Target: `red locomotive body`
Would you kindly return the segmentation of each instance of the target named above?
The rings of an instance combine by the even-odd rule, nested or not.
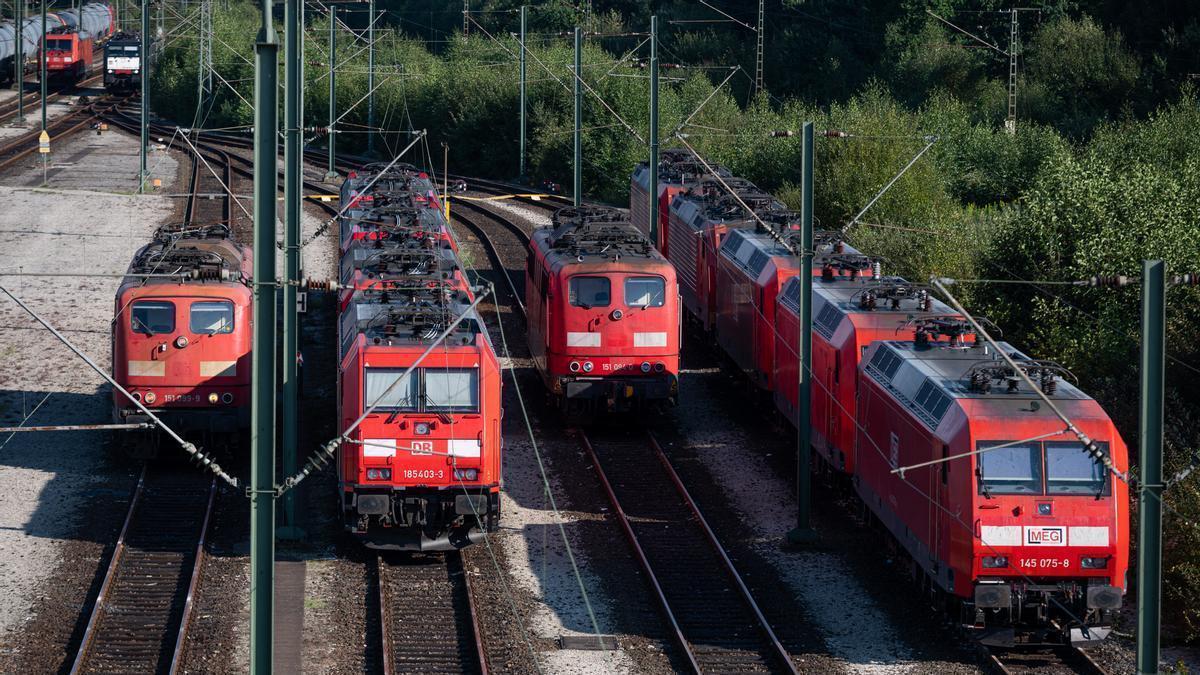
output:
[[[498,359],[474,305],[474,295],[464,276],[451,233],[439,210],[428,176],[406,165],[384,172],[352,175],[343,186],[342,246],[339,333],[338,429],[350,439],[338,449],[340,500],[345,528],[371,548],[426,551],[457,549],[478,541],[499,526],[501,475],[501,375]],[[462,321],[440,339],[458,317]]]
[[[724,183],[739,192],[736,200],[721,183],[709,177],[687,191],[674,197],[669,206],[668,243],[669,259],[677,271],[683,305],[706,331],[714,328],[715,318],[718,252],[727,233],[736,229],[754,229],[759,226],[757,220],[742,204],[764,212],[783,208],[781,204],[748,182],[737,178],[724,179]]]
[[[700,180],[709,173],[690,151],[679,149],[662,150],[660,157],[658,180],[658,195],[655,201],[659,212],[659,223],[658,240],[653,243],[659,251],[669,258],[669,207],[675,196],[699,184]],[[650,174],[649,162],[642,162],[635,170],[632,176],[630,191],[630,222],[650,238],[650,200],[648,195]],[[732,178],[731,174],[724,167],[715,166],[716,171],[724,178]]]
[[[978,340],[969,346],[961,340],[970,327],[942,320],[939,331],[956,337],[948,342],[924,335],[913,341],[879,341],[868,347],[859,370],[859,448],[856,487],[861,497],[940,590],[957,600],[964,624],[975,628],[983,642],[998,643],[1058,641],[1063,633],[1076,643],[1103,640],[1122,601],[1128,564],[1128,488],[1105,471],[1000,358]],[[1095,401],[1059,377],[1066,372],[1047,362],[1033,361],[1005,343],[999,344],[1122,472],[1128,469],[1127,450],[1111,421]],[[948,458],[937,464],[896,474],[893,469]]]
[[[598,207],[567,207],[556,212],[553,225],[532,233],[526,273],[526,303],[531,354],[545,384],[563,410],[570,415],[586,416],[603,411],[622,411],[641,406],[675,402],[678,391],[680,332],[680,310],[674,269],[617,210]]]
[[[812,444],[830,466],[847,474],[854,474],[857,431],[855,424],[857,386],[855,374],[863,351],[874,341],[894,339],[914,319],[950,315],[951,308],[932,298],[927,287],[911,284],[897,277],[878,278],[859,275],[858,270],[871,267],[871,262],[863,256],[857,264],[852,256],[843,253],[834,255],[839,264],[850,262],[853,275],[835,273],[830,256],[819,254],[813,262],[827,271],[823,276],[814,280],[813,293],[812,379],[811,396]],[[798,383],[799,279],[793,276],[784,286],[779,298],[775,325],[777,382],[774,391],[776,407],[794,423]]]
[[[339,483],[345,528],[372,548],[406,550],[447,550],[475,543],[499,526],[501,476],[501,375],[498,362],[479,315],[471,307],[472,295],[460,281],[409,284],[384,291],[357,291],[340,317],[339,428],[344,431],[373,405],[379,403],[339,449]],[[458,315],[467,316],[440,344],[432,342]]]
[[[252,261],[249,249],[233,242],[225,225],[194,228],[167,225],[158,229],[154,241],[138,250],[117,293],[112,328],[112,363],[114,378],[172,428],[185,433],[215,433],[248,428],[251,343]],[[114,392],[114,418],[119,422],[149,421],[121,392]],[[137,276],[170,273],[171,277]]]

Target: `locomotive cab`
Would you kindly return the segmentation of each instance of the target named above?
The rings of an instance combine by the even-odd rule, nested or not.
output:
[[[229,240],[226,226],[190,230],[168,226],[159,229],[155,241],[138,251],[116,296],[112,343],[114,379],[167,424],[182,433],[224,434],[248,428],[251,339],[251,262],[249,251]],[[147,422],[146,416],[119,391],[114,391],[114,417],[116,422]],[[179,277],[143,277],[164,270],[177,271]]]
[[[1003,359],[981,341],[965,339],[970,330],[959,318],[919,324],[915,341],[876,341],[867,350],[860,368],[860,428],[858,440],[858,493],[938,590],[956,607],[963,624],[985,643],[1002,645],[1080,643],[1104,639],[1121,604],[1128,565],[1128,487],[1110,474],[1096,457],[1105,455],[1117,471],[1127,471],[1126,449],[1111,421],[1096,402],[1068,381],[1072,376],[1056,364],[1029,358],[1007,343],[998,344],[1074,424],[1095,442],[1089,452]]]
[[[113,36],[104,46],[104,83],[107,90],[116,93],[129,93],[140,87],[140,81],[142,68],[141,57],[141,40],[138,34],[121,32]]]
[[[621,412],[676,402],[678,390],[680,311],[674,270],[616,210],[568,207],[555,214],[556,227],[539,229],[532,235],[526,275],[526,298],[531,354],[552,398],[568,415],[583,418],[602,412]]]
[[[447,550],[482,541],[484,533],[497,530],[500,505],[500,367],[468,294],[455,292],[447,313],[431,322],[428,300],[442,291],[424,289],[412,293],[360,291],[341,315],[342,349],[339,404],[340,428],[347,428],[365,413],[366,417],[339,449],[340,504],[346,529],[370,548],[419,551]],[[466,314],[459,326],[426,354],[445,317]]]

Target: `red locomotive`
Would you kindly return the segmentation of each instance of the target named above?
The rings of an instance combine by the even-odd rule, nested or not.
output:
[[[45,59],[47,78],[75,82],[84,78],[92,66],[95,47],[112,33],[115,24],[112,6],[104,3],[87,3],[80,8],[57,12],[55,16],[63,24],[45,33],[41,58]]]
[[[501,456],[501,376],[499,364],[481,319],[473,307],[474,296],[444,232],[408,232],[411,236],[353,240],[342,260],[342,276],[352,288],[343,295],[339,320],[339,431],[343,431],[374,407],[339,449],[339,498],[345,528],[371,548],[426,551],[456,549],[481,540],[485,533],[497,530],[500,512]],[[461,321],[442,340],[437,338],[461,316]],[[347,198],[362,199],[363,192]]]
[[[710,177],[674,197],[668,207],[667,242],[668,258],[677,270],[682,301],[684,306],[706,331],[714,329],[716,297],[718,252],[727,233],[737,229],[756,229],[759,225],[753,214],[746,207],[767,211],[782,209],[782,205],[748,181],[736,178],[723,179],[723,183]],[[728,185],[738,193],[736,198],[727,192],[723,185]]]
[[[872,264],[860,254],[847,253],[844,245],[837,241],[816,257],[814,266],[823,269],[822,276],[814,279],[813,293],[812,388],[813,445],[830,467],[847,474],[854,474],[857,432],[854,419],[858,385],[855,375],[862,352],[871,342],[896,338],[902,325],[913,319],[950,315],[951,309],[932,297],[927,287],[909,283],[898,277],[879,278],[860,274]],[[777,384],[773,393],[776,405],[784,416],[794,421],[798,385],[799,279],[794,277],[784,285],[779,297],[775,326]]]
[[[707,170],[690,151],[679,149],[662,150],[660,155],[657,204],[659,212],[659,227],[658,240],[652,243],[669,259],[669,208],[675,196],[699,184],[701,180],[709,175]],[[635,170],[632,177],[630,192],[630,219],[649,238],[649,189],[650,167],[648,162],[642,162]],[[733,177],[724,167],[714,166],[719,175],[727,179]]]
[[[604,411],[624,411],[641,406],[675,402],[678,393],[680,310],[674,269],[617,210],[603,207],[567,207],[556,212],[551,226],[536,230],[531,237],[526,274],[526,303],[530,349],[537,368],[558,406],[571,417],[585,419]]]
[[[842,243],[839,233],[816,233],[813,272],[812,442],[825,462],[850,478],[863,501],[913,560],[914,570],[986,642],[1083,642],[1104,639],[1122,602],[1128,565],[1128,489],[1091,456],[998,356],[973,340],[961,317],[930,296],[929,289],[894,277],[882,278],[877,262]],[[758,387],[770,392],[783,417],[795,421],[798,383],[799,261],[782,244],[794,237],[795,215],[742,179],[700,179],[670,199],[666,246],[677,268],[684,307]],[[1052,364],[1035,361],[1002,344],[1050,397],[1123,472],[1128,465],[1127,448],[1097,402],[1062,379],[1063,371]],[[897,474],[894,468],[949,458],[946,462]],[[645,228],[648,210],[633,210],[637,227]]]
[[[867,348],[859,373],[857,492],[933,583],[960,610],[962,623],[976,630],[982,642],[996,644],[1100,641],[1110,632],[1111,619],[1122,604],[1128,566],[1129,524],[1128,487],[1095,461],[998,354],[978,340],[967,344],[962,337],[971,330],[963,321],[937,320],[916,323],[914,340],[877,341]],[[1064,380],[1061,367],[1028,358],[1006,343],[998,344],[1021,368],[1123,473],[1128,469],[1126,448],[1109,417],[1094,400]],[[953,459],[898,475],[892,469],[947,458]]]
[[[341,249],[344,254],[357,240],[386,240],[397,241],[434,236],[443,240],[457,251],[457,244],[450,232],[442,213],[424,205],[428,201],[408,193],[400,195],[393,193],[386,197],[381,197],[371,194],[351,198],[357,201],[363,198],[368,200],[347,210],[350,215],[343,215],[341,219]]]
[[[429,208],[440,211],[441,207],[435,186],[427,173],[410,164],[398,163],[392,165],[374,163],[363,166],[361,170],[350,172],[340,188],[340,199],[344,217],[356,219],[361,211],[396,203],[407,206]]]
[[[232,241],[227,225],[213,225],[202,227],[162,226],[151,243],[138,250],[117,293],[112,328],[112,364],[114,379],[170,426],[183,433],[215,434],[248,428],[251,340],[251,258],[249,249]],[[114,419],[119,422],[147,421],[144,415],[119,392],[114,392]]]

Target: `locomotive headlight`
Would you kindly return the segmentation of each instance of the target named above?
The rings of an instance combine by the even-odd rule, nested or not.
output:
[[[141,393],[139,392],[133,392],[131,395],[132,399],[136,401],[142,401],[143,398]]]
[[[1081,560],[1081,567],[1084,569],[1106,569],[1108,565],[1108,557],[1083,557]]]
[[[569,368],[571,372],[580,372],[580,365],[578,361],[573,361],[569,363]]]
[[[229,392],[225,392],[221,398],[222,402],[226,404],[230,404],[233,402],[234,398],[233,394]]]
[[[181,349],[186,347],[189,343],[187,337],[182,335],[177,337],[174,343],[176,347]]]
[[[157,396],[153,391],[149,391],[145,393],[144,398],[145,403],[149,404],[153,404],[157,400]]]
[[[583,364],[583,371],[588,373],[592,372],[593,368],[594,368],[593,363],[589,361],[585,361]]]
[[[655,372],[660,373],[664,372],[666,367],[664,363],[660,362],[656,362],[654,366]]]
[[[454,479],[462,481],[475,481],[478,477],[478,470],[473,468],[467,469],[456,469],[453,471]]]
[[[652,365],[648,362],[642,362],[640,368],[643,373],[650,373]]]
[[[208,399],[209,403],[214,405],[218,403],[219,398],[218,394],[214,392],[209,394]]]
[[[414,424],[414,433],[417,435],[428,435],[431,429],[430,424],[426,422],[419,422]]]
[[[991,569],[1004,568],[1008,567],[1008,560],[1006,556],[985,556],[982,560],[982,567],[986,569]]]
[[[379,469],[373,468],[367,470],[366,475],[369,480],[391,480],[391,469],[385,468]]]

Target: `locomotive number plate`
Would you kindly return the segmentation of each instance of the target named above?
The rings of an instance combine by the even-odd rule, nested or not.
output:
[[[435,479],[440,480],[444,478],[444,470],[440,469],[426,469],[422,470],[414,469],[406,469],[402,471],[404,479]]]
[[[1025,569],[1070,569],[1070,560],[1067,558],[1023,558],[1018,560],[1018,566]]]

